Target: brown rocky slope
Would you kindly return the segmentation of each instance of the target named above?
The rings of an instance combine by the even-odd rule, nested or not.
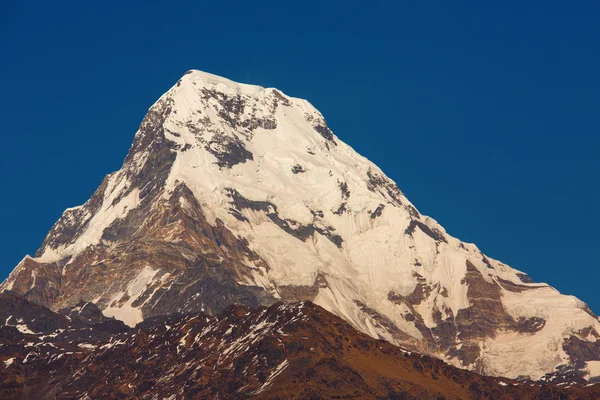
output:
[[[436,359],[408,352],[381,340],[376,340],[355,330],[348,323],[310,302],[287,304],[278,303],[268,307],[255,308],[233,305],[214,318],[200,313],[149,318],[134,329],[125,328],[120,322],[100,317],[92,304],[82,304],[68,311],[69,317],[55,313],[16,296],[0,295],[0,317],[10,321],[0,329],[0,399],[330,399],[596,399],[600,397],[600,385],[560,385],[518,382],[510,379],[486,377],[450,366]]]

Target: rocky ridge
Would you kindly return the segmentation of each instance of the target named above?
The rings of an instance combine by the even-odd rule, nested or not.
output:
[[[536,379],[566,371],[572,376],[594,381],[600,373],[600,321],[583,302],[571,296],[564,296],[545,284],[532,283],[527,275],[485,255],[475,246],[452,237],[432,218],[422,215],[383,172],[335,136],[320,113],[305,100],[289,97],[277,90],[242,84],[199,71],[190,71],[152,106],[142,122],[121,170],[107,176],[86,204],[67,210],[51,230],[34,257],[26,257],[0,287],[0,291],[11,292],[56,311],[92,302],[107,316],[114,317],[131,326],[147,318],[175,313],[203,312],[215,316],[230,305],[267,306],[282,301],[310,300],[349,322],[355,328],[375,338],[439,358],[453,365],[490,375]]]
[[[594,399],[600,396],[600,384],[543,384],[480,376],[474,373],[452,367],[436,359],[416,354],[358,332],[346,322],[310,302],[287,304],[277,303],[269,307],[230,306],[215,317],[200,313],[149,318],[134,328],[108,329],[100,323],[82,323],[10,295],[0,295],[0,311],[3,317],[12,308],[11,320],[20,320],[20,328],[0,327],[0,397],[4,399],[110,399],[125,398],[148,399],[321,399],[326,398],[415,399]],[[88,302],[68,311],[70,315],[100,316]],[[113,328],[120,325],[113,320]]]

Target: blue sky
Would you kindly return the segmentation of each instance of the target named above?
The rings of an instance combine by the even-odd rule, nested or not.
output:
[[[600,299],[595,295],[600,275],[598,228],[600,224],[599,150],[600,82],[600,2],[500,2],[492,6],[464,0],[459,8],[445,1],[245,2],[117,2],[7,2],[0,2],[0,61],[2,155],[0,280],[4,278],[25,254],[33,254],[64,208],[84,203],[107,173],[119,169],[146,109],[188,69],[200,69],[243,82],[276,87],[293,96],[307,98],[324,114],[335,134],[380,166],[399,186],[420,211],[437,219],[453,236],[478,244],[485,253],[583,300],[600,313]]]

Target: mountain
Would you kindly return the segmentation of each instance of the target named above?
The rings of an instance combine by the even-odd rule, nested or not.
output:
[[[486,377],[450,366],[436,359],[416,354],[358,332],[346,322],[310,302],[287,304],[279,302],[269,307],[254,308],[233,305],[214,317],[199,313],[148,318],[134,329],[128,329],[119,321],[109,320],[93,323],[55,313],[16,296],[0,295],[0,316],[17,324],[0,327],[0,398],[5,399],[108,399],[125,398],[148,399],[208,398],[235,399],[301,399],[346,398],[391,399],[596,399],[600,394],[600,384],[578,385],[562,385],[525,383],[503,378]],[[93,314],[104,318],[90,303],[83,303],[68,311],[72,316]],[[107,322],[112,323],[112,333],[107,333]],[[90,307],[94,312],[81,312]],[[68,340],[63,336],[70,331]]]
[[[570,374],[594,381],[600,374],[600,321],[583,302],[571,296],[565,296],[546,284],[532,282],[526,274],[484,255],[476,246],[451,237],[435,220],[420,213],[384,173],[333,134],[322,115],[308,101],[290,97],[275,89],[242,84],[200,71],[189,71],[148,110],[121,169],[107,176],[89,200],[83,206],[67,209],[46,237],[35,257],[25,257],[0,287],[53,310],[76,307],[79,303],[94,303],[108,317],[113,317],[132,326],[147,318],[175,313],[203,312],[215,316],[233,303],[254,307],[309,300],[349,322],[355,328],[375,338],[444,360],[455,366],[489,375],[538,380],[549,374]],[[420,149],[395,149],[396,154]]]

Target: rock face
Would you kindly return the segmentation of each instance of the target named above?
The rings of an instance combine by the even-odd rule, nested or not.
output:
[[[132,326],[148,317],[201,311],[214,316],[233,303],[254,307],[283,301],[311,300],[366,334],[483,374],[536,379],[563,371],[592,380],[600,375],[600,322],[584,303],[573,297],[562,295],[548,285],[532,283],[527,275],[481,253],[476,246],[453,238],[434,220],[419,213],[395,184],[376,166],[338,139],[329,129],[322,115],[305,100],[288,97],[277,90],[242,84],[199,71],[190,71],[151,107],[143,121],[121,169],[107,177],[85,205],[67,210],[49,233],[34,258],[25,257],[0,288],[55,310],[74,307],[83,302],[94,302],[106,316],[115,317]]]
[[[134,329],[118,329],[109,334],[105,323],[84,323],[77,319],[72,320],[16,296],[0,295],[0,310],[3,318],[11,308],[10,321],[20,321],[18,327],[4,326],[0,329],[0,398],[5,399],[181,399],[322,399],[327,398],[400,399],[596,399],[600,394],[600,384],[566,386],[553,384],[525,383],[503,378],[486,377],[450,366],[436,359],[416,354],[358,332],[346,322],[310,302],[279,304],[254,309],[244,306],[230,306],[214,317],[201,313],[148,318]],[[84,308],[94,308],[89,302],[68,311],[73,315],[90,315]],[[40,327],[39,315],[46,325]]]

